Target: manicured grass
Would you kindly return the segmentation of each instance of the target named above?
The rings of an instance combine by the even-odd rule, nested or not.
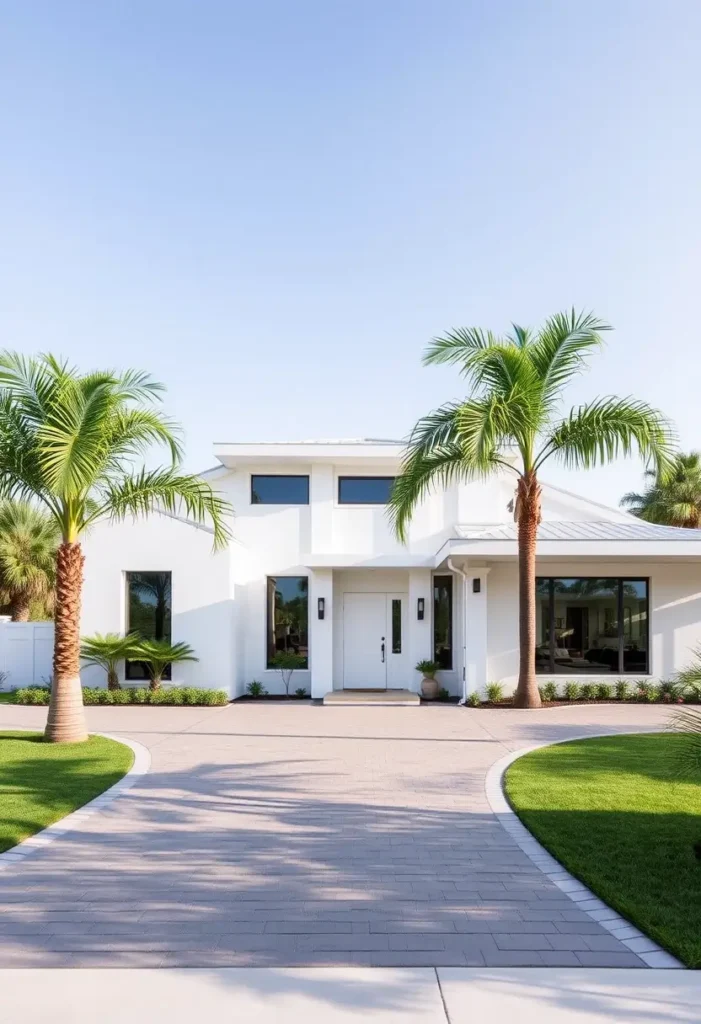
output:
[[[672,764],[674,749],[688,742],[688,737],[678,734],[618,736],[579,741],[542,748],[519,759],[508,769],[505,782],[507,796],[518,816],[549,851],[599,896],[690,967],[701,968],[701,862],[695,857],[694,844],[701,841],[701,786],[697,778],[676,776]]]
[[[14,703],[14,692],[0,692],[0,703]]]
[[[133,764],[133,753],[129,748],[113,740],[95,736],[80,744],[47,744],[40,733],[0,731],[0,852],[4,851],[91,800],[122,778]]]

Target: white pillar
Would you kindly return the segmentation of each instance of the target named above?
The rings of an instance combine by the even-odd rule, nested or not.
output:
[[[311,698],[320,699],[333,689],[333,569],[316,569],[309,572],[309,634],[310,648]],[[324,602],[323,619],[319,618],[319,598]]]
[[[311,467],[310,484],[310,506],[311,527],[310,546],[309,550],[315,553],[330,553],[333,549],[333,515],[334,495],[333,491],[334,475],[333,466],[322,463],[313,463]]]
[[[407,685],[410,690],[418,692],[422,676],[413,667],[421,660],[430,660],[433,656],[432,629],[432,575],[430,569],[410,569],[409,573],[408,608],[408,643],[409,667]],[[424,620],[418,619],[418,599],[424,599]]]
[[[465,692],[468,696],[471,692],[480,691],[483,696],[487,681],[487,579],[490,568],[474,567],[466,567],[465,617],[464,621],[465,637]]]

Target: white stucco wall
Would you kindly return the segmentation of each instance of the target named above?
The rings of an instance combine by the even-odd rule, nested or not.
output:
[[[541,561],[537,563],[537,575],[545,576],[649,577],[650,677],[660,680],[668,678],[692,660],[692,648],[701,643],[701,563],[687,562],[646,562],[634,560],[624,562],[580,561],[565,562]],[[517,567],[515,562],[494,562],[488,578],[488,657],[487,676],[489,681],[502,681],[508,694],[516,683],[518,672],[518,614]],[[619,677],[614,673],[578,675],[572,672],[572,679],[579,681],[614,680]],[[539,674],[539,679],[555,678],[560,683],[568,677],[564,673],[553,677]],[[641,673],[632,673],[624,677],[630,679]]]
[[[98,524],[82,543],[86,559],[81,620],[81,634],[124,632],[126,628],[126,571],[170,571],[172,575],[172,640],[189,642],[200,661],[173,666],[173,683],[225,689],[232,696],[236,687],[234,609],[230,551],[212,554],[212,534],[165,516],[158,515],[146,520]],[[96,667],[86,667],[81,674],[84,685],[104,685],[104,673]]]

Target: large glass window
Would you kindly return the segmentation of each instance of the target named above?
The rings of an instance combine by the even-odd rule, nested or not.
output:
[[[171,572],[128,572],[126,576],[127,586],[127,632],[135,632],[147,639],[155,639],[171,641]],[[126,678],[130,680],[145,680],[149,678],[145,664],[137,661],[127,661],[125,667]],[[170,679],[170,667],[163,678]]]
[[[300,655],[305,658],[304,668],[308,667],[308,577],[290,577],[268,577],[267,584],[267,663],[270,668],[270,663],[275,654],[281,651],[289,651]]]
[[[355,477],[343,476],[338,479],[338,500],[340,504],[388,504],[395,481],[395,477]]]
[[[453,665],[453,576],[434,576],[433,583],[434,593],[433,606],[434,659],[439,665],[441,669],[452,669]]]
[[[536,672],[569,674],[632,673],[649,673],[648,581],[644,579],[604,578],[538,578],[536,585],[536,625],[537,631]]]
[[[251,474],[251,504],[309,504],[309,477],[305,475],[261,475]]]

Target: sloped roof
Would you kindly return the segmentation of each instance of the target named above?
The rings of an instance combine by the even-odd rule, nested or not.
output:
[[[538,528],[538,540],[553,541],[701,541],[701,530],[680,528],[646,523],[641,521],[632,522],[620,521],[565,521],[556,520],[542,522]],[[515,522],[476,527],[456,525],[457,536],[462,539],[515,541],[517,537],[517,528]]]

